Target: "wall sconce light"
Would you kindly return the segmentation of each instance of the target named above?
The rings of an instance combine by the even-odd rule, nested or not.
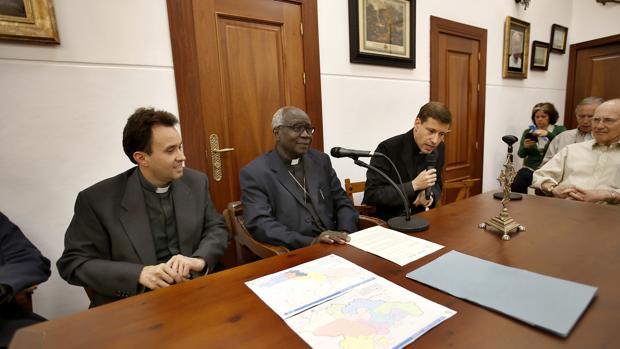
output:
[[[532,0],[516,0],[514,1],[518,4],[520,4],[524,6],[524,10],[527,10],[528,7],[531,1]]]

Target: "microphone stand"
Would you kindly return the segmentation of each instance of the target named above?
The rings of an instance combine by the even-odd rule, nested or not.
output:
[[[402,190],[400,190],[395,182],[379,169],[358,159],[357,157],[353,157],[354,163],[359,166],[375,171],[385,178],[396,190],[399,194],[403,202],[405,209],[405,216],[399,216],[391,218],[387,222],[390,228],[405,233],[422,231],[428,229],[429,225],[428,221],[419,217],[415,220],[411,219],[409,203]],[[401,186],[403,185],[401,181]]]

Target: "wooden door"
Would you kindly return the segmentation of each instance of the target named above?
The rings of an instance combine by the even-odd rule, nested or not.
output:
[[[180,115],[188,166],[204,171],[210,177],[210,191],[216,207],[221,212],[229,202],[240,199],[239,174],[241,168],[253,159],[272,148],[274,144],[271,128],[271,116],[281,106],[292,105],[306,110],[318,130],[313,141],[314,148],[322,149],[322,127],[320,101],[320,83],[316,10],[316,1],[234,0],[168,0],[168,8]]]
[[[445,139],[446,158],[443,175],[444,182],[475,178],[482,178],[484,139],[484,124],[486,53],[486,30],[431,16],[431,71],[430,92],[431,100],[443,102],[450,109],[453,119],[450,132]],[[454,201],[457,191],[443,191],[442,196],[442,203],[448,203]],[[470,191],[471,195],[481,193],[482,184],[479,180]]]
[[[577,103],[582,99],[589,96],[596,96],[608,99],[620,97],[620,34],[612,36],[571,45],[570,47],[569,68],[568,73],[564,123],[569,129],[577,127],[573,112]]]

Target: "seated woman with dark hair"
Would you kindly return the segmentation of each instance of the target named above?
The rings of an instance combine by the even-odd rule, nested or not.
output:
[[[518,152],[518,156],[524,159],[523,166],[517,173],[511,188],[512,192],[527,193],[527,188],[532,184],[533,171],[537,170],[540,166],[550,142],[557,135],[566,130],[565,126],[559,125],[555,125],[559,117],[556,109],[552,103],[546,102],[536,104],[533,109],[531,114],[532,124],[524,131],[520,140],[520,144]]]

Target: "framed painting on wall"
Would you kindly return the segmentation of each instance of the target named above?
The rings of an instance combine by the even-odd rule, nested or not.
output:
[[[33,41],[57,44],[60,43],[57,29],[52,0],[0,0],[0,39]]]
[[[506,18],[504,32],[504,41],[502,73],[503,78],[518,78],[522,79],[527,78],[528,68],[529,39],[530,23],[508,16]]]
[[[560,53],[565,53],[567,40],[567,36],[568,28],[557,24],[552,24],[550,44],[551,46],[551,52]]]
[[[356,63],[401,67],[415,69],[415,0],[349,0],[349,28],[350,50],[350,62]]]
[[[539,41],[533,41],[532,45],[531,64],[530,68],[533,70],[548,70],[548,62],[549,58],[550,46],[548,43],[544,43]]]

